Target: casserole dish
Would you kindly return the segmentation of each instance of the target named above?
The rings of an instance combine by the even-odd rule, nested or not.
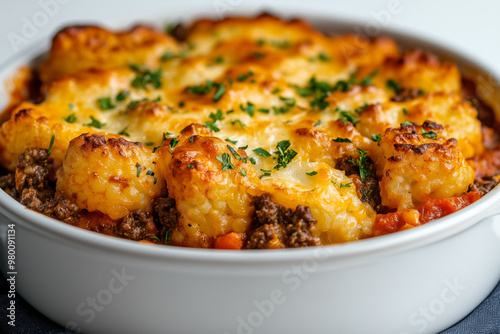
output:
[[[446,328],[464,316],[484,298],[498,281],[500,253],[498,218],[495,206],[499,190],[494,190],[480,201],[455,214],[414,230],[344,245],[311,249],[233,253],[235,252],[173,248],[162,249],[96,235],[58,223],[25,209],[5,194],[1,193],[2,230],[4,253],[8,252],[7,231],[11,222],[16,224],[16,285],[19,292],[29,302],[49,317],[62,324],[69,330],[89,332],[169,332],[176,333],[209,332],[240,333],[263,332],[338,332],[361,333],[372,332],[389,333],[434,332]],[[454,60],[468,76],[489,73],[464,58],[408,36],[385,32],[395,38],[401,46],[418,46]],[[353,24],[336,22],[326,26],[327,20],[305,17],[312,22],[323,22],[324,31],[346,32]],[[3,263],[3,273],[10,276],[8,267]]]

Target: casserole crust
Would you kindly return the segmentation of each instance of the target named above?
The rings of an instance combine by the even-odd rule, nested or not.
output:
[[[284,21],[266,14],[255,18],[229,18],[217,21],[198,20],[187,28],[177,27],[172,36],[142,25],[118,34],[93,26],[65,28],[55,36],[47,59],[38,69],[44,101],[37,103],[26,101],[18,105],[0,129],[0,163],[11,173],[2,178],[2,187],[28,207],[80,227],[143,242],[207,248],[279,248],[324,245],[353,241],[417,226],[430,220],[422,208],[431,208],[437,218],[466,206],[496,185],[499,162],[493,158],[496,146],[492,131],[481,124],[475,104],[465,99],[458,67],[420,50],[400,52],[392,39],[383,37],[368,41],[354,35],[326,36],[299,20]],[[21,157],[30,157],[31,165],[23,166]],[[25,180],[39,180],[36,186]],[[60,199],[51,205],[48,198]]]

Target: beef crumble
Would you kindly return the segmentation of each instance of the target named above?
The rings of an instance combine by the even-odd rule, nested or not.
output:
[[[30,209],[41,213],[48,216],[71,224],[77,219],[79,210],[78,206],[56,193],[54,180],[55,172],[52,159],[49,158],[47,150],[39,148],[27,148],[18,158],[15,174],[11,173],[0,178],[0,187],[6,191],[11,196]]]
[[[160,238],[164,238],[168,231],[175,229],[179,226],[179,214],[176,208],[176,202],[174,199],[167,197],[160,197],[155,200],[154,208],[156,224]]]
[[[309,207],[299,206],[294,210],[288,209],[273,202],[270,194],[264,194],[261,196],[254,197],[252,203],[255,209],[251,226],[253,230],[250,234],[247,242],[246,247],[252,249],[283,248],[287,247],[292,248],[300,247],[317,246],[321,244],[319,240],[315,235],[317,221],[312,215]]]
[[[500,181],[500,175],[495,175],[497,176],[489,176],[481,178],[475,180],[473,184],[471,184],[469,188],[469,192],[472,191],[479,191],[481,192],[483,196],[487,193],[494,189]]]
[[[357,190],[359,194],[361,202],[366,202],[374,208],[378,213],[381,208],[381,199],[380,192],[379,183],[375,176],[376,174],[375,166],[373,161],[368,156],[364,166],[370,171],[370,175],[366,175],[364,181],[360,181],[361,186]],[[336,160],[336,168],[339,169],[344,170],[346,175],[350,177],[353,175],[359,176],[360,174],[359,166],[354,162],[356,160],[351,157],[343,157]]]
[[[135,211],[131,212],[126,216],[115,226],[114,230],[115,234],[123,238],[134,240],[142,240],[148,237],[157,235],[157,229],[152,215],[148,212],[140,210]]]

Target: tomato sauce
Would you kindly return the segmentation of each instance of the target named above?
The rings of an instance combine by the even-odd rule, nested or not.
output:
[[[420,205],[415,208],[418,212],[420,216],[419,223],[424,224],[430,221],[446,216],[459,210],[471,204],[481,198],[482,196],[481,192],[473,191],[464,195],[450,198],[432,199],[427,200],[424,204]],[[378,236],[393,233],[401,230],[406,223],[403,217],[403,213],[400,211],[386,214],[377,214],[373,228],[373,235]]]

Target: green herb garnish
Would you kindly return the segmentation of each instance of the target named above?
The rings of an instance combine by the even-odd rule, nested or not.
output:
[[[259,148],[252,150],[255,154],[263,158],[271,157],[271,154],[266,150],[262,148]]]
[[[62,118],[65,122],[70,123],[74,123],[77,119],[76,115],[77,114],[73,113],[71,114],[66,118]]]
[[[421,129],[422,133],[422,136],[430,139],[436,140],[438,137],[437,133],[433,131],[428,131],[428,132],[424,130],[424,128]]]
[[[291,144],[289,140],[284,140],[279,142],[276,146],[276,150],[277,149],[274,153],[276,155],[277,161],[277,165],[273,168],[278,170],[281,168],[285,168],[298,153],[292,149],[289,148]]]
[[[55,139],[55,135],[52,135],[51,138],[48,150],[47,151],[47,156],[50,156],[51,153],[54,145]]]
[[[231,160],[230,155],[226,153],[224,153],[221,155],[216,157],[217,160],[221,162],[223,171],[227,171],[229,169],[233,169],[236,167],[232,164]]]
[[[91,122],[87,124],[84,124],[84,126],[88,126],[93,127],[100,129],[105,126],[106,126],[106,123],[102,123],[96,119],[92,116],[90,116],[91,120]]]
[[[112,104],[111,99],[110,97],[105,97],[97,99],[97,103],[99,107],[102,111],[109,110],[115,108],[115,105]]]
[[[352,141],[351,140],[347,138],[343,138],[337,137],[336,139],[332,139],[332,141],[340,143],[352,143]]]

